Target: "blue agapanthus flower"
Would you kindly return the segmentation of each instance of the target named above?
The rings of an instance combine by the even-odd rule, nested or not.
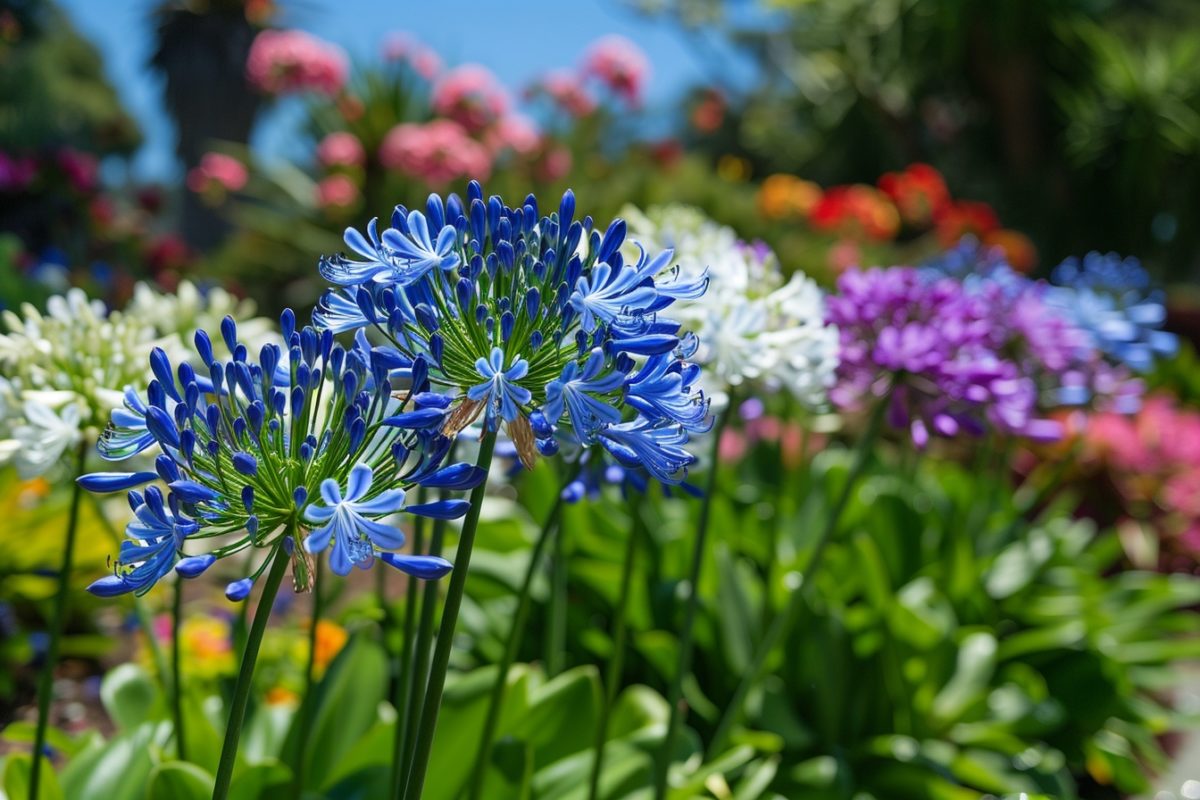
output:
[[[452,398],[431,391],[425,356],[407,357],[390,348],[372,348],[361,331],[349,349],[335,342],[331,330],[297,329],[292,311],[282,314],[284,349],[269,343],[252,359],[228,316],[220,326],[231,360],[215,359],[210,335],[199,330],[194,343],[208,374],[203,377],[185,362],[174,368],[164,352],[156,349],[149,360],[155,377],[142,394],[130,389],[123,408],[115,410],[98,447],[103,457],[116,462],[157,447],[154,472],[102,472],[80,477],[80,484],[93,492],[127,491],[136,517],[129,525],[113,573],[89,587],[94,594],[144,593],[172,569],[185,578],[197,577],[219,559],[253,549],[271,554],[281,547],[291,556],[296,587],[308,588],[311,568],[305,555],[331,549],[331,567],[339,574],[370,565],[378,554],[387,563],[421,578],[440,577],[450,566],[444,560],[392,553],[405,543],[402,533],[381,520],[399,512],[447,519],[464,515],[468,503],[455,499],[408,506],[405,489],[417,485],[460,491],[477,486],[486,476],[476,467],[460,463],[444,465],[451,441],[436,428],[413,421],[440,415]],[[271,559],[265,557],[254,574],[228,585],[229,599],[242,600]],[[300,526],[320,525],[297,548]],[[165,484],[138,491],[136,487],[155,481]]]
[[[692,433],[707,430],[707,402],[695,388],[697,369],[687,361],[697,345],[668,314],[674,301],[701,295],[708,280],[682,281],[672,268],[670,251],[627,262],[621,252],[627,226],[619,219],[600,232],[589,216],[577,220],[574,194],[565,192],[557,210],[542,216],[532,195],[513,208],[472,181],[465,197],[430,195],[423,212],[397,207],[383,233],[373,219],[365,235],[348,229],[344,240],[357,259],[338,255],[321,260],[320,272],[335,287],[326,293],[313,317],[317,327],[333,332],[372,328],[387,340],[397,360],[425,359],[433,389],[452,400],[409,422],[453,436],[478,420],[487,431],[505,433],[526,465],[568,443],[576,451],[601,447],[622,463],[636,461],[656,479],[672,485],[681,481],[694,460],[684,447]]]
[[[1121,257],[1114,253],[1091,252],[1082,259],[1070,258],[1055,268],[1051,277],[1052,287],[1047,293],[1047,302],[1067,314],[1079,327],[1088,332],[1095,346],[1119,362],[1139,372],[1149,371],[1157,357],[1173,355],[1179,345],[1176,336],[1161,329],[1167,316],[1161,292],[1153,289],[1150,277],[1137,259]]]

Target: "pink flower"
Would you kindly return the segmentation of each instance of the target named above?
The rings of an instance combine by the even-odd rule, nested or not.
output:
[[[435,85],[433,90],[432,105],[435,112],[458,123],[470,133],[479,133],[489,127],[504,115],[509,105],[507,94],[492,73],[484,67],[472,63],[451,70],[443,75]]]
[[[491,170],[491,157],[484,146],[470,137],[459,123],[443,119],[424,123],[405,123],[395,126],[385,137],[380,147],[379,157],[383,167],[423,180],[431,186],[440,186],[459,178],[487,179]]]
[[[336,174],[325,178],[319,182],[316,188],[317,205],[322,208],[344,208],[354,206],[359,198],[359,191],[357,185],[346,175]]]
[[[11,156],[0,151],[0,192],[15,192],[20,191],[29,186],[36,177],[37,169],[36,162],[30,157]]]
[[[631,106],[640,105],[643,90],[650,71],[649,62],[643,51],[631,41],[618,35],[608,35],[599,39],[590,46],[584,60],[583,71],[586,76],[596,78]]]
[[[318,162],[326,168],[342,166],[358,167],[364,164],[366,157],[366,153],[360,141],[354,134],[344,131],[329,133],[319,144],[316,153]]]
[[[572,73],[564,70],[556,70],[544,75],[539,82],[532,87],[532,93],[543,92],[552,99],[554,103],[571,116],[580,117],[589,115],[595,110],[596,104],[579,77]]]
[[[82,193],[89,193],[95,190],[97,186],[98,163],[95,156],[69,148],[63,148],[58,155],[58,164],[73,188]]]
[[[573,165],[572,155],[566,147],[557,144],[546,152],[538,165],[535,172],[537,179],[544,182],[551,183],[561,180],[570,172]]]
[[[525,116],[513,113],[505,115],[486,132],[485,141],[493,153],[509,150],[521,155],[527,155],[535,151],[541,144],[541,136],[535,124]]]
[[[432,80],[443,70],[444,64],[438,54],[409,34],[404,32],[389,34],[383,46],[383,59],[389,62],[405,62],[419,75],[427,80]]]
[[[186,182],[188,188],[195,192],[202,192],[217,189],[227,192],[235,192],[244,188],[248,180],[248,171],[245,165],[229,155],[209,151],[202,157],[200,163],[188,172]]]
[[[266,93],[277,94],[310,91],[331,95],[337,94],[346,83],[348,69],[347,60],[343,50],[300,30],[263,30],[253,41],[247,61],[247,76],[252,85]]]

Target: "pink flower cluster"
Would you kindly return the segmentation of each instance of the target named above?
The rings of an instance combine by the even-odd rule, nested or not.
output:
[[[318,145],[316,154],[318,162],[325,168],[350,167],[360,167],[364,165],[366,158],[365,150],[360,140],[352,133],[345,131],[337,131],[326,135]]]
[[[436,114],[454,121],[473,134],[481,133],[500,120],[508,110],[509,100],[506,92],[492,73],[484,67],[476,64],[466,64],[447,71],[435,84],[432,97],[432,107]]]
[[[491,168],[491,156],[486,147],[472,138],[460,124],[448,119],[439,119],[424,123],[405,123],[395,126],[385,137],[380,147],[379,158],[384,167],[421,180],[434,187],[441,187],[456,179],[469,178],[483,180],[490,176]]]
[[[383,46],[383,56],[386,61],[393,63],[406,63],[419,75],[426,80],[432,80],[445,69],[442,60],[436,52],[407,33],[398,32],[389,35]]]
[[[1125,506],[1140,517],[1150,516],[1169,538],[1165,543],[1169,550],[1181,551],[1193,570],[1200,561],[1200,411],[1180,407],[1174,399],[1163,394],[1148,397],[1137,415],[1102,413],[1091,416],[1083,432],[1083,460],[1105,467]],[[1184,566],[1175,558],[1167,556],[1167,566],[1175,570]]]
[[[263,30],[253,41],[247,61],[247,76],[252,85],[264,92],[272,94],[283,94],[308,91],[331,95],[338,94],[346,83],[348,68],[346,56],[340,48],[299,30]]]
[[[581,78],[566,70],[555,70],[546,74],[530,88],[528,95],[533,96],[544,93],[557,106],[571,116],[582,117],[590,114],[596,110],[596,101],[588,91]]]
[[[618,35],[607,35],[592,44],[585,55],[583,70],[585,76],[597,79],[611,91],[631,106],[640,106],[645,85],[650,73],[650,64],[644,52],[630,40]]]
[[[232,156],[215,152],[209,152],[202,157],[200,163],[189,171],[186,178],[186,185],[191,191],[199,193],[211,191],[236,192],[244,188],[248,180],[248,170],[244,164]]]

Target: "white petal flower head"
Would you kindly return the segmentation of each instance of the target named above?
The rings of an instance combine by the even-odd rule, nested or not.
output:
[[[30,399],[23,405],[24,421],[13,429],[14,440],[19,444],[12,461],[21,477],[27,479],[44,475],[59,463],[66,451],[77,444],[82,437],[80,405],[69,401],[58,413],[47,404]]]
[[[237,322],[239,335],[251,352],[256,352],[266,343],[280,343],[278,335],[274,333],[274,324],[268,319],[255,316],[256,307],[252,300],[238,298],[218,286],[202,290],[189,280],[180,281],[174,293],[164,293],[143,282],[136,285],[127,312],[151,324],[161,336],[177,334],[185,344],[190,344],[197,330],[215,331],[225,316],[230,316]],[[219,339],[212,344],[219,350],[224,345]],[[177,357],[184,358],[189,353],[181,352]]]
[[[671,317],[685,321],[700,341],[695,360],[706,367],[701,376],[702,386],[718,408],[727,402],[727,390],[749,385],[749,391],[787,391],[803,404],[817,410],[825,405],[827,390],[833,385],[837,363],[837,330],[825,324],[824,297],[818,286],[800,272],[786,280],[777,258],[765,245],[743,243],[732,229],[716,223],[692,207],[673,205],[641,211],[630,206],[622,211],[630,225],[630,240],[675,248],[677,268],[686,275],[709,274],[709,291],[696,299],[680,302],[671,308]]]

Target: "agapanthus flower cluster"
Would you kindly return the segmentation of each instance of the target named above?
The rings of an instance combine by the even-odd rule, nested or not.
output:
[[[249,348],[256,349],[267,342],[279,340],[273,321],[256,315],[256,305],[253,300],[236,297],[219,286],[201,288],[189,280],[182,280],[172,292],[163,292],[142,281],[135,285],[133,297],[126,308],[125,314],[149,323],[163,336],[176,335],[180,342],[167,350],[181,358],[187,358],[188,354],[182,346],[199,330],[215,330],[227,315],[238,323],[240,335]],[[137,365],[145,371],[145,358],[137,358]]]
[[[723,403],[729,389],[785,390],[812,409],[823,405],[835,377],[838,345],[837,330],[826,325],[823,295],[815,283],[799,272],[785,279],[779,261],[765,245],[741,242],[733,230],[714,222],[697,209],[675,204],[642,211],[628,206],[621,212],[630,223],[631,238],[650,248],[673,247],[681,273],[690,279],[708,272],[710,287],[706,294],[680,302],[672,311],[701,341],[694,359],[705,367],[703,385],[715,402]]]
[[[249,81],[260,90],[272,94],[282,94],[300,92],[314,92],[329,95],[337,94],[346,83],[348,68],[346,56],[338,47],[299,30],[268,30],[261,31],[255,38],[247,58],[246,70]]]
[[[1010,334],[997,330],[987,295],[969,291],[962,282],[946,277],[931,277],[911,267],[846,271],[839,279],[836,292],[827,299],[829,321],[839,328],[840,348],[838,382],[830,396],[839,407],[854,408],[886,399],[890,424],[909,430],[916,446],[924,447],[932,434],[953,437],[961,433],[978,434],[990,429],[1037,438],[1057,438],[1059,427],[1040,415],[1038,384],[1004,348]]]
[[[297,589],[309,586],[312,569],[305,554],[329,550],[329,565],[339,575],[370,566],[376,558],[420,578],[438,577],[450,568],[443,559],[394,552],[405,544],[401,530],[381,521],[397,512],[451,519],[465,514],[468,504],[459,498],[412,505],[405,491],[415,485],[455,489],[471,488],[485,477],[467,463],[442,466],[450,441],[434,431],[412,429],[407,420],[450,403],[450,397],[430,392],[426,360],[405,358],[394,350],[373,348],[360,335],[349,350],[336,343],[331,330],[296,329],[294,314],[285,310],[281,320],[285,347],[264,344],[255,358],[238,338],[236,322],[227,317],[220,325],[220,339],[232,357],[218,359],[212,339],[203,329],[194,335],[199,368],[173,361],[158,347],[148,357],[152,377],[144,392],[127,389],[122,407],[114,409],[98,449],[107,460],[122,461],[157,447],[153,471],[94,473],[79,479],[84,488],[98,492],[127,491],[133,514],[112,575],[96,581],[89,590],[103,596],[146,591],[173,569],[184,578],[197,577],[219,559],[250,550],[264,552],[289,551]],[[271,559],[266,557],[254,573],[227,586],[230,600],[242,600]],[[312,531],[301,539],[301,527]]]
[[[75,446],[86,438],[95,438],[107,420],[108,409],[119,402],[124,385],[141,381],[146,373],[145,358],[154,346],[173,347],[179,340],[156,329],[152,322],[135,314],[109,313],[101,302],[89,299],[81,289],[71,289],[63,296],[51,297],[44,314],[29,304],[22,305],[20,314],[3,311],[4,334],[0,334],[0,450],[0,461],[13,463],[25,478],[47,474]]]
[[[1047,406],[1090,404],[1124,413],[1136,410],[1144,387],[1136,373],[1149,367],[1157,355],[1174,351],[1176,337],[1159,329],[1166,313],[1149,288],[1149,278],[1133,259],[1123,265],[1117,258],[1107,273],[1099,258],[1091,260],[1095,271],[1081,278],[1085,283],[1078,288],[1032,280],[1012,270],[1002,248],[982,246],[972,237],[967,237],[928,266],[931,275],[946,275],[961,280],[966,289],[986,302],[997,347],[1022,361],[1024,374],[1033,376],[1040,387],[1053,389],[1042,398]],[[1081,276],[1077,261],[1071,259],[1055,272],[1059,280]],[[1141,287],[1123,286],[1114,273],[1119,270],[1122,278]]]
[[[686,360],[696,348],[695,338],[681,332],[680,322],[665,315],[675,302],[702,295],[707,279],[683,280],[671,268],[670,251],[652,256],[641,250],[629,261],[622,253],[627,225],[618,218],[601,233],[590,218],[575,219],[575,196],[568,190],[556,211],[543,216],[533,195],[513,208],[472,181],[465,197],[430,195],[423,212],[397,207],[385,231],[373,219],[365,235],[351,228],[344,239],[357,260],[338,255],[321,260],[321,274],[337,287],[323,297],[313,320],[321,328],[338,332],[370,327],[386,338],[400,358],[428,360],[431,384],[451,401],[403,417],[412,428],[455,435],[478,420],[486,432],[505,432],[526,466],[566,445],[574,452],[593,447],[603,449],[621,464],[643,468],[662,483],[680,483],[694,459],[684,448],[690,433],[707,429],[707,404],[694,387],[700,370]]]
[[[1054,270],[1051,277],[1052,286],[1046,293],[1047,303],[1064,314],[1088,335],[1092,345],[1110,357],[1136,371],[1148,371],[1157,357],[1172,354],[1177,350],[1177,338],[1172,334],[1161,330],[1166,314],[1161,292],[1153,288],[1150,277],[1136,259],[1092,252],[1081,259],[1069,258]]]

